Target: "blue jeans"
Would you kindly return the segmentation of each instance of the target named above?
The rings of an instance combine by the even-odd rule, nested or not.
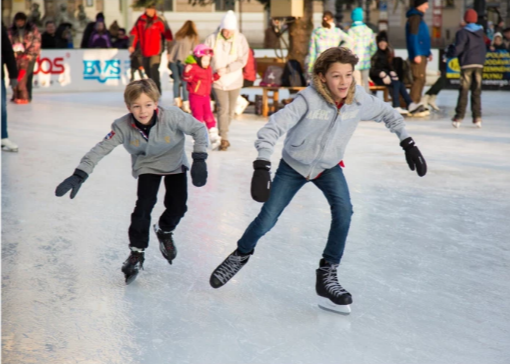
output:
[[[326,246],[323,252],[323,258],[333,264],[338,264],[342,258],[353,212],[349,191],[341,166],[337,166],[325,171],[319,177],[311,181],[322,191],[330,205],[332,217],[330,230]],[[285,161],[281,160],[273,181],[269,200],[265,202],[258,216],[248,227],[242,237],[238,242],[238,250],[243,253],[248,253],[254,249],[259,239],[272,229],[282,212],[302,186],[309,182],[301,175],[289,166]]]
[[[7,127],[7,113],[6,106],[7,108],[6,93],[5,81],[2,77],[1,86],[2,99],[1,102],[1,138],[3,139],[8,138]]]
[[[412,103],[412,100],[406,89],[405,85],[400,81],[391,80],[393,82],[389,85],[392,93],[392,99],[393,107],[400,107],[399,95],[401,95],[406,103],[407,107]]]
[[[182,78],[184,71],[185,65],[179,61],[175,62],[170,62],[169,67],[172,72],[172,77],[174,81],[173,86],[174,98],[180,97],[180,85],[182,85],[183,90],[183,94],[182,101],[188,101],[188,92],[186,88],[187,83],[182,80]]]

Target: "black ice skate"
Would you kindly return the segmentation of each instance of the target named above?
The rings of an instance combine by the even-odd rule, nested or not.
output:
[[[210,281],[210,285],[214,288],[218,288],[222,286],[228,282],[248,261],[251,254],[253,254],[253,250],[247,254],[242,254],[237,249],[227,257],[214,271],[211,276]]]
[[[127,259],[123,264],[122,269],[123,274],[124,272],[126,284],[129,284],[134,281],[138,274],[140,269],[143,269],[144,257],[144,251],[132,251],[130,255]]]
[[[158,224],[154,225],[154,229],[160,243],[160,250],[164,258],[170,263],[171,265],[177,254],[177,250],[174,244],[173,237],[173,232],[166,232],[159,228]]]
[[[343,314],[349,314],[351,310],[349,305],[352,303],[352,299],[351,294],[344,289],[338,282],[337,273],[338,264],[331,264],[322,259],[320,261],[320,266],[316,271],[317,278],[316,285],[316,291],[319,297],[319,307],[323,309]]]

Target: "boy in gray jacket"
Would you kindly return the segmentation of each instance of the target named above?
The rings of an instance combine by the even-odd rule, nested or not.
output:
[[[246,264],[259,239],[273,227],[281,213],[301,187],[308,182],[314,183],[325,195],[331,207],[332,219],[328,240],[316,273],[316,291],[319,297],[320,307],[342,313],[350,313],[351,294],[340,285],[337,279],[337,268],[343,255],[352,213],[349,191],[343,172],[339,165],[343,158],[345,149],[360,120],[372,120],[383,123],[400,139],[410,170],[416,170],[419,176],[425,176],[427,169],[426,163],[411,137],[407,134],[402,116],[390,106],[364,91],[361,86],[355,86],[353,72],[359,58],[346,48],[333,47],[323,52],[314,64],[312,85],[300,92],[293,102],[277,113],[271,116],[269,121],[258,133],[258,139],[255,144],[259,155],[253,165],[255,169],[250,190],[255,201],[264,202],[261,212],[249,226],[238,242],[238,247],[211,275],[210,284],[215,288],[223,286]],[[287,132],[282,157],[272,185],[270,175],[270,159],[278,138]]]
[[[156,85],[150,78],[131,82],[126,88],[124,94],[125,103],[130,113],[114,121],[112,128],[105,138],[89,151],[83,158],[71,177],[62,182],[56,189],[56,195],[60,197],[71,190],[70,199],[74,198],[82,185],[99,161],[121,143],[132,157],[132,174],[138,181],[136,206],[131,216],[131,224],[129,228],[129,236],[131,253],[122,268],[127,284],[131,283],[136,277],[144,262],[144,250],[148,247],[151,218],[150,214],[157,200],[157,194],[163,177],[166,190],[164,202],[166,209],[154,228],[160,243],[160,250],[166,260],[171,264],[177,253],[172,236],[174,230],[187,210],[187,182],[186,171],[190,168],[184,151],[185,134],[192,135],[195,142],[192,157],[194,161],[191,170],[192,181],[195,186],[200,187],[206,185],[207,175],[206,163],[208,139],[206,126],[176,107],[164,108],[157,105],[160,94]]]

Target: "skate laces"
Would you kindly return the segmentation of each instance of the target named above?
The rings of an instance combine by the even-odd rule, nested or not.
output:
[[[340,296],[344,294],[348,294],[348,292],[339,284],[337,274],[337,269],[338,265],[330,265],[330,266],[319,268],[325,273],[323,277],[325,288],[332,294],[336,296]]]
[[[215,273],[215,276],[223,283],[225,283],[240,270],[244,263],[249,257],[249,255],[245,256],[239,256],[232,254],[228,258],[218,269]]]

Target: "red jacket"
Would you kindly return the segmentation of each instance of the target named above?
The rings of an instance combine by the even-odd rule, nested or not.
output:
[[[256,79],[256,67],[257,69],[256,62],[254,57],[254,53],[253,49],[249,49],[248,58],[247,62],[244,68],[243,69],[243,78],[248,81],[255,81]]]
[[[220,77],[217,73],[213,74],[211,66],[205,69],[201,67],[197,64],[190,64],[185,66],[185,71],[183,75],[183,79],[187,84],[187,89],[189,93],[194,94],[201,96],[209,96],[211,92],[212,83],[220,78]],[[187,73],[186,69],[189,66],[191,66]]]
[[[131,37],[131,46],[136,48],[137,42],[140,42],[140,46],[143,58],[161,54],[163,52],[162,45],[162,35],[167,42],[168,47],[173,39],[172,33],[166,22],[161,18],[157,16],[150,18],[145,14],[144,14],[139,17],[130,33]]]

